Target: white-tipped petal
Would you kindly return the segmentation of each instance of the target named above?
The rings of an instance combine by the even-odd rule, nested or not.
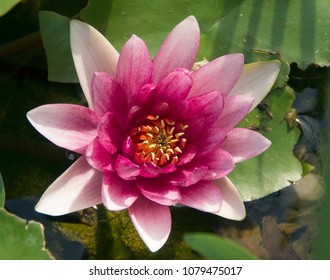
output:
[[[168,206],[161,205],[147,199],[142,196],[140,196],[131,207],[128,208],[128,211],[131,218],[132,222],[135,227],[141,238],[150,250],[150,251],[154,252],[160,249],[164,245],[167,240],[171,230],[171,216],[170,211]]]
[[[264,62],[258,62],[244,65],[242,73],[239,79],[236,83],[234,87],[228,95],[242,95],[249,96],[254,98],[254,102],[250,110],[251,111],[253,109],[261,102],[271,89],[273,85],[276,80],[280,70],[281,65],[279,61],[268,61]]]
[[[225,218],[233,220],[241,220],[245,218],[246,214],[245,206],[241,197],[238,191],[234,185],[227,177],[223,177],[212,182],[219,187],[222,195],[222,204],[220,209],[221,210],[213,214],[215,214]]]
[[[72,20],[70,23],[70,40],[72,53],[75,66],[79,80],[89,106],[92,110],[93,106],[91,96],[91,86],[93,74],[96,72],[106,72],[115,78],[117,63],[119,56],[117,51],[101,33],[91,26],[80,21]]]
[[[53,182],[45,192],[38,203],[35,208],[37,212],[55,216],[63,215],[99,204],[102,202],[101,193],[101,189],[103,173],[92,168],[87,162],[84,156],[82,156],[59,177]]]

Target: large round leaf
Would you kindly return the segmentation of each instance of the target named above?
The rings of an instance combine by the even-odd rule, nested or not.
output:
[[[258,108],[254,109],[247,117],[243,119],[239,125],[241,127],[246,127],[260,132],[272,142],[271,146],[267,151],[256,157],[237,164],[236,168],[229,176],[240,192],[244,200],[247,201],[260,198],[283,188],[300,179],[302,172],[302,168],[301,163],[297,160],[293,154],[293,149],[300,135],[300,130],[294,125],[294,114],[291,119],[287,120],[294,98],[294,91],[289,87],[285,87],[271,92],[266,98],[260,109]]]
[[[215,260],[254,260],[258,258],[244,248],[237,244],[229,240],[224,239],[219,236],[213,234],[207,233],[189,233],[184,236],[184,240],[191,248],[197,252],[206,259]]]
[[[329,30],[330,24],[330,4],[328,0],[319,0],[315,1],[305,0],[270,0],[266,1],[260,0],[247,0],[242,2],[229,12],[225,9],[220,17],[216,20],[211,28],[204,34],[202,41],[202,53],[206,56],[216,57],[223,53],[242,52],[248,55],[252,49],[264,50],[271,52],[279,52],[284,58],[290,62],[296,62],[300,68],[304,69],[310,64],[314,63],[323,66],[328,66],[330,63],[330,34]]]
[[[0,209],[0,255],[0,259],[22,260],[26,260],[30,259],[34,260],[41,259],[53,259],[48,252],[44,247],[44,241],[42,228],[41,224],[33,221],[27,222],[9,213],[5,209]]]

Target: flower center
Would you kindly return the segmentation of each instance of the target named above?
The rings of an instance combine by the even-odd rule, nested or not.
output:
[[[150,115],[145,119],[143,123],[133,130],[131,137],[133,141],[133,157],[136,162],[140,164],[146,162],[151,162],[158,166],[163,166],[169,163],[176,164],[179,156],[183,151],[186,145],[186,138],[183,137],[185,129],[189,126],[166,119],[160,119],[159,116],[154,116]]]

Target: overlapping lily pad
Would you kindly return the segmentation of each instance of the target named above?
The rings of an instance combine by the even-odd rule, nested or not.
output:
[[[42,228],[41,224],[33,221],[27,222],[9,213],[5,209],[0,209],[0,238],[1,242],[0,247],[0,259],[23,260],[34,259],[32,260],[43,259],[52,259],[51,255],[48,252],[44,247]]]
[[[196,251],[206,259],[215,260],[221,260],[219,259],[228,260],[254,260],[258,258],[244,248],[237,244],[229,240],[224,239],[216,235],[208,233],[189,233],[184,236],[184,240],[190,247]]]

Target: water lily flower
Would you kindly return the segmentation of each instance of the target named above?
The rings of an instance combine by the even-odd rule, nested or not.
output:
[[[195,17],[190,16],[177,25],[165,40],[153,60],[143,40],[134,35],[126,42],[119,55],[115,48],[95,29],[88,24],[75,20],[70,23],[70,36],[72,53],[79,80],[89,107],[70,104],[56,104],[44,105],[30,111],[27,116],[32,125],[43,135],[58,146],[83,155],[46,190],[36,207],[36,211],[52,215],[61,215],[103,203],[107,209],[114,211],[127,209],[132,222],[142,239],[152,252],[162,247],[168,238],[171,228],[170,206],[179,204],[234,220],[242,220],[245,216],[245,207],[238,191],[226,175],[235,169],[235,164],[260,154],[270,146],[270,141],[257,132],[247,129],[235,128],[236,124],[264,98],[276,80],[280,67],[278,61],[264,62],[245,65],[243,54],[228,54],[213,60],[195,71],[191,71],[199,49],[199,27]]]

